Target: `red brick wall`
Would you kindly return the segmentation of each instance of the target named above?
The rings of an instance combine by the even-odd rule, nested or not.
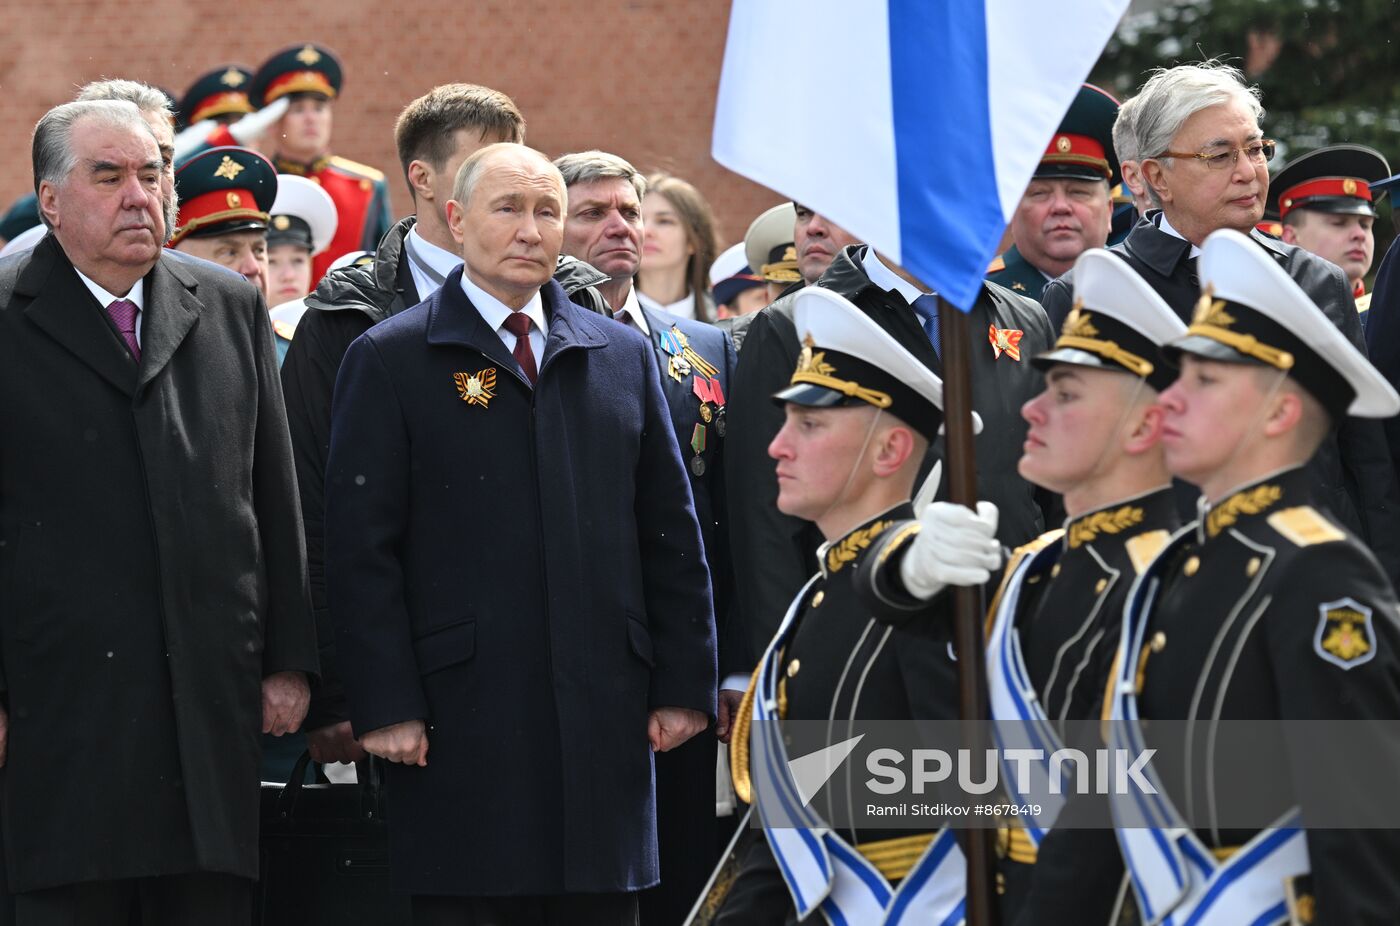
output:
[[[697,184],[716,209],[723,245],[739,240],[753,216],[779,200],[774,194],[723,169],[709,157],[715,95],[728,21],[728,2],[710,0],[422,0],[405,4],[348,0],[246,0],[235,5],[165,0],[61,0],[29,3],[0,30],[0,210],[32,187],[29,141],[34,123],[51,106],[69,99],[78,85],[100,77],[128,77],[163,86],[179,95],[195,76],[222,63],[239,62],[255,68],[270,52],[298,42],[315,41],[338,52],[346,72],[343,96],[335,111],[334,152],[378,167],[390,175],[396,217],[412,208],[397,167],[392,138],[392,123],[404,104],[439,83],[469,80],[509,93],[527,117],[528,143],[552,155],[596,146],[620,154],[644,170],[664,168]]]

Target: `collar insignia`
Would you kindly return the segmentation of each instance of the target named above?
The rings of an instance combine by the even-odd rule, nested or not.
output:
[[[1126,506],[1115,509],[1099,511],[1071,523],[1068,532],[1068,544],[1071,549],[1075,549],[1098,538],[1100,534],[1116,535],[1141,523],[1144,519],[1144,509],[1132,506]]]
[[[489,407],[489,401],[494,398],[498,372],[494,366],[474,373],[458,372],[454,374],[454,379],[460,398],[469,405],[478,405],[483,408]]]
[[[1213,539],[1227,528],[1233,526],[1241,515],[1256,515],[1268,509],[1282,497],[1282,489],[1275,485],[1263,485],[1234,494],[1210,509],[1206,518],[1207,535]]]
[[[866,527],[852,532],[827,551],[826,566],[830,573],[837,573],[846,565],[855,560],[860,552],[869,547],[872,542],[894,522],[889,520],[875,522]]]

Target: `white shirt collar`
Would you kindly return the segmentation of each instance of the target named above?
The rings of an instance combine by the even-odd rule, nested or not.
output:
[[[629,288],[628,295],[623,305],[615,314],[627,314],[641,331],[650,338],[651,333],[648,322],[640,304],[637,290],[634,284]]]
[[[107,291],[75,267],[78,276],[105,310],[112,302],[121,299],[125,299],[135,304],[139,312],[144,310],[144,279],[138,279],[129,292],[124,296],[115,295]]]
[[[499,333],[507,319],[514,311],[475,284],[464,269],[461,279],[462,288],[470,301],[490,327]],[[527,315],[541,334],[547,333],[548,329],[540,293],[536,292],[525,306],[520,311]]]
[[[462,256],[449,251],[429,242],[419,234],[416,226],[409,231],[407,238],[411,241],[414,254],[433,270],[445,277],[464,262]]]
[[[1158,226],[1161,231],[1182,240],[1186,240],[1170,223],[1166,216],[1165,210],[1159,214],[1159,221]],[[1193,244],[1191,244],[1189,258],[1197,258],[1201,252],[1201,248]]]
[[[923,292],[900,277],[881,260],[873,247],[868,247],[862,261],[862,267],[873,284],[889,292],[894,292],[912,307],[916,299],[929,293]]]
[[[662,311],[681,318],[694,319],[696,315],[694,294],[690,293],[681,299],[668,305],[663,305],[642,293],[638,293],[637,297],[641,304],[655,311]]]

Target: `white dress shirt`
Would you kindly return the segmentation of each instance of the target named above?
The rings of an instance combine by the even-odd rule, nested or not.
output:
[[[619,316],[626,315],[628,319],[633,324],[647,337],[651,336],[649,325],[640,303],[637,290],[635,286],[630,287],[628,295],[621,309],[614,313],[614,318],[621,320]]]
[[[443,279],[464,262],[462,256],[440,247],[427,241],[418,233],[416,225],[409,232],[405,239],[405,247],[411,248],[411,255],[408,260],[411,275],[421,300],[425,300],[435,292],[441,284],[427,275],[418,265],[419,260]]]
[[[138,347],[142,346],[142,327],[144,316],[144,279],[138,279],[126,296],[115,295],[107,291],[74,267],[75,271],[81,280],[90,291],[105,311],[112,302],[122,299],[126,299],[136,305],[138,311],[135,320],[135,338]]]
[[[1166,218],[1165,212],[1158,214],[1158,228],[1163,232],[1182,240],[1186,240],[1182,234],[1175,230]],[[1191,243],[1189,257],[1193,259],[1198,257],[1201,253],[1201,248]]]
[[[930,294],[922,291],[899,276],[878,257],[874,248],[868,248],[862,262],[862,267],[873,284],[887,291],[897,294],[912,308],[917,298]]]
[[[662,304],[642,293],[638,292],[637,297],[642,305],[654,311],[663,311],[682,318],[695,319],[696,313],[694,293],[690,293],[680,300],[667,305]]]
[[[514,312],[503,303],[483,290],[472,281],[468,273],[464,272],[461,278],[463,291],[485,321],[500,337],[508,352],[514,352],[517,337],[504,327],[506,319]],[[545,341],[546,322],[541,295],[537,292],[520,311],[529,317],[533,323],[529,336],[537,370],[542,366]]]

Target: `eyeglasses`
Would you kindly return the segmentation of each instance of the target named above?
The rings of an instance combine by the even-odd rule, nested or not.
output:
[[[1262,164],[1272,159],[1276,149],[1276,141],[1269,139],[1259,139],[1240,146],[1233,146],[1223,150],[1213,150],[1205,152],[1190,153],[1166,151],[1152,159],[1172,158],[1193,159],[1203,162],[1209,169],[1218,170],[1232,168],[1236,165],[1241,151],[1253,163]]]

